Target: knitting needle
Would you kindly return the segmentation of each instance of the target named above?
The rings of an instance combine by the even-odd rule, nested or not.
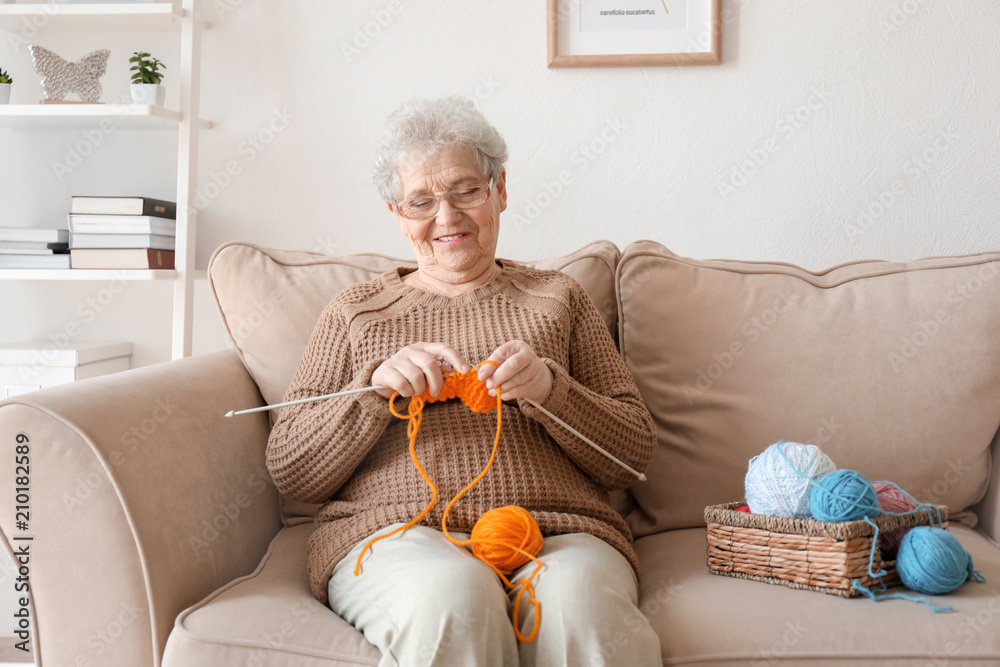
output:
[[[642,473],[638,472],[616,457],[598,445],[535,401],[531,399],[525,398],[524,400],[545,414],[589,445],[594,449],[633,474],[641,481],[647,481],[646,476]],[[478,370],[479,366],[470,364],[474,369]]]
[[[595,443],[552,413],[533,400],[526,398],[524,400],[545,414],[599,452],[633,474],[641,481],[648,481],[645,475],[635,470],[625,463]]]
[[[230,411],[224,416],[230,418],[239,415],[267,411],[279,408],[337,397],[351,395],[360,393],[389,388],[384,385],[372,385],[374,386],[365,387],[338,392],[286,402],[237,411]]]
[[[292,401],[237,411],[230,411],[224,416],[230,418],[239,415],[267,411],[283,407],[311,402],[388,388],[384,385],[374,385],[369,387],[365,387],[313,397],[309,397]],[[601,447],[533,400],[525,398],[525,400],[599,452],[633,474],[641,481],[647,481],[646,476],[635,470]]]

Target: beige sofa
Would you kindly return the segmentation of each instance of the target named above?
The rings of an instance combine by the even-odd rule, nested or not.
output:
[[[653,242],[636,242],[621,252],[609,242],[595,242],[567,256],[537,264],[566,271],[582,282],[601,310],[656,420],[659,445],[645,482],[614,498],[633,529],[643,569],[640,605],[662,638],[664,664],[730,665],[734,664],[1000,665],[1000,444],[1000,253],[896,263],[859,261],[815,274],[787,264],[685,260]],[[14,440],[21,433],[30,439],[32,638],[40,665],[294,666],[371,665],[380,657],[363,636],[309,596],[305,549],[313,508],[279,499],[263,464],[270,417],[261,413],[226,420],[225,412],[281,400],[318,313],[336,292],[401,262],[373,254],[336,258],[311,253],[276,251],[238,243],[219,248],[210,267],[210,281],[235,348],[22,396],[1,404],[0,525],[8,550],[23,545],[14,524]],[[872,479],[892,479],[921,498],[950,506],[953,532],[971,553],[987,584],[969,583],[934,602],[953,605],[954,613],[934,614],[919,604],[840,597],[708,574],[703,507],[740,498],[747,459],[781,438],[820,445],[840,467],[856,469]],[[605,658],[619,649],[608,643]]]

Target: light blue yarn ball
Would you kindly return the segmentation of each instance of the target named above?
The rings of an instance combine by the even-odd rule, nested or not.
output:
[[[821,521],[834,522],[854,521],[877,516],[882,513],[878,500],[877,493],[872,484],[862,475],[855,471],[842,469],[830,473],[817,480],[811,491],[810,504],[813,518]]]
[[[770,446],[763,452],[751,459],[745,481],[745,495],[747,503],[752,513],[804,519],[810,518],[810,486],[812,481],[835,470],[835,464],[815,445],[781,441]]]
[[[896,568],[904,585],[913,590],[930,595],[939,595],[951,592],[967,580],[976,576],[971,555],[962,546],[957,538],[941,528],[925,526],[918,526],[909,530],[903,538],[897,555]]]

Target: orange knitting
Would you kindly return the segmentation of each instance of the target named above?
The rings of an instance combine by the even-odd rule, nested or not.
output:
[[[406,415],[398,413],[393,404],[399,392],[394,393],[390,401],[390,409],[395,416],[408,420],[407,430],[410,455],[415,467],[432,491],[431,501],[418,515],[402,526],[388,533],[369,540],[359,555],[355,569],[355,576],[360,574],[362,558],[375,542],[404,531],[423,519],[437,501],[437,489],[416,456],[415,445],[425,404],[457,398],[461,399],[472,411],[482,413],[497,409],[497,428],[491,456],[481,473],[457,494],[447,505],[442,516],[442,528],[445,536],[453,544],[470,547],[474,555],[488,565],[511,590],[521,587],[517,595],[513,612],[514,631],[519,641],[530,642],[536,637],[541,617],[540,604],[535,596],[532,584],[542,565],[536,556],[544,543],[539,527],[528,511],[520,507],[508,506],[491,510],[480,517],[473,529],[469,540],[461,541],[452,537],[447,530],[447,515],[454,504],[486,475],[494,461],[498,447],[502,421],[501,399],[499,387],[495,398],[490,396],[484,383],[478,380],[477,370],[473,369],[467,373],[446,373],[444,385],[438,396],[430,396],[428,391],[411,398]],[[526,637],[521,633],[517,623],[522,597],[527,592],[530,603],[536,608],[532,632]],[[530,560],[537,564],[530,576],[511,583],[507,576]],[[484,362],[498,366],[496,362],[489,360]]]

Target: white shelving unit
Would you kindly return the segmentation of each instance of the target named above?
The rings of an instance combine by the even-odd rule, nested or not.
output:
[[[181,120],[181,112],[156,106],[123,104],[82,105],[12,105],[0,105],[0,127],[15,129],[28,129],[71,130],[97,127],[99,122],[105,119],[112,121],[117,129],[166,129],[177,128]],[[212,124],[199,118],[198,124],[201,129],[208,129]]]
[[[0,4],[0,31],[17,32],[27,26],[46,31],[103,32],[164,30],[180,32],[181,65],[179,78],[180,102],[178,111],[154,106],[113,104],[91,105],[0,105],[0,128],[37,131],[92,128],[110,119],[118,130],[171,130],[178,132],[177,171],[177,226],[174,270],[50,270],[0,269],[0,280],[92,281],[117,279],[135,281],[173,281],[172,336],[171,355],[173,359],[191,355],[194,280],[205,277],[205,271],[195,271],[196,210],[193,205],[196,190],[199,129],[212,127],[210,123],[198,118],[199,105],[201,32],[204,28],[196,11],[197,0],[143,4],[123,4],[101,3],[64,5],[44,4]]]

